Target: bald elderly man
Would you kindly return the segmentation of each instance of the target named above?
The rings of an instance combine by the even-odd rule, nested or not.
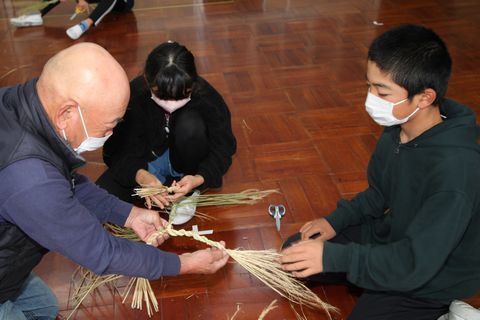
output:
[[[147,245],[113,237],[102,228],[102,223],[109,222],[132,228],[143,239],[166,224],[157,212],[133,206],[116,198],[99,188],[82,175],[75,173],[76,169],[85,164],[85,160],[80,156],[81,152],[94,150],[101,147],[125,112],[129,97],[129,82],[123,69],[107,51],[94,44],[82,43],[63,50],[48,61],[40,77],[19,85],[0,89],[0,319],[54,319],[58,311],[57,301],[50,288],[31,272],[48,250],[55,251],[98,274],[119,274],[155,279],[159,277],[190,273],[212,273],[224,266],[229,258],[224,250],[207,249],[181,255],[165,252]],[[163,242],[162,238],[155,241],[157,245]]]

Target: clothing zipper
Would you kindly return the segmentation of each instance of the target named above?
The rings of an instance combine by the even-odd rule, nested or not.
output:
[[[401,145],[400,138],[397,143],[397,145],[394,151],[395,154],[399,154]]]
[[[168,136],[169,132],[170,134],[169,128],[169,124],[170,114],[166,113],[165,114],[165,128],[164,128],[167,134],[167,138]]]

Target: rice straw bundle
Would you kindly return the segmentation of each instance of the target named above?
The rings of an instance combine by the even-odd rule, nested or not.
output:
[[[49,5],[60,1],[58,0],[51,0],[47,1],[38,1],[30,5],[19,10],[20,15],[23,15],[35,13],[40,11]]]
[[[130,291],[134,284],[135,284],[134,294],[133,294],[131,306],[132,309],[137,309],[142,310],[142,300],[145,301],[148,316],[150,317],[153,315],[152,306],[155,312],[159,312],[158,302],[152,289],[150,283],[147,279],[143,278],[131,278],[122,296],[123,298],[122,303],[124,303]]]
[[[104,226],[113,236],[126,239],[133,241],[142,241],[134,231],[133,229],[112,224],[108,223],[107,222]]]
[[[176,187],[168,187],[163,185],[159,185],[157,186],[143,186],[138,188],[134,188],[134,192],[136,193],[132,194],[140,197],[143,198],[154,195],[162,193],[170,193],[174,191]]]
[[[273,193],[279,193],[278,189],[263,190],[253,189],[249,189],[238,193],[216,194],[201,194],[195,199],[197,206],[223,206],[227,205],[250,204],[254,204]],[[138,188],[134,189],[136,195],[142,198],[153,196],[157,194],[165,192],[166,188],[165,186],[158,187]],[[180,206],[183,204],[179,202],[176,204]],[[182,198],[178,199],[182,201]],[[186,203],[187,206],[190,203]]]
[[[80,283],[78,287],[74,288],[74,292],[71,299],[75,306],[67,318],[67,320],[74,314],[81,304],[86,297],[90,294],[96,289],[102,285],[110,283],[123,277],[122,275],[105,275],[103,276],[97,275],[92,272],[91,271],[79,266],[74,272],[72,276],[72,282],[75,283],[74,279],[78,276],[80,277]]]

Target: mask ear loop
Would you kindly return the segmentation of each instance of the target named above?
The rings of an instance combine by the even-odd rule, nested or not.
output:
[[[80,105],[77,105],[78,111],[79,109],[79,114],[81,119],[82,125],[84,129],[85,133],[88,139],[89,137],[86,127],[83,116],[81,109],[79,106]]]
[[[408,97],[404,99],[395,103],[393,103],[393,107],[394,106],[398,105],[408,100]]]

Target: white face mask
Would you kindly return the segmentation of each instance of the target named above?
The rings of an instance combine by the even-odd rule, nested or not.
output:
[[[84,131],[87,137],[86,139],[82,141],[80,145],[76,148],[74,148],[75,151],[79,154],[80,154],[87,151],[93,151],[98,149],[102,147],[106,141],[112,134],[99,138],[97,137],[90,137],[88,134],[84,120],[82,112],[79,106],[77,106],[80,116]],[[66,134],[64,130],[63,129],[63,134],[66,141],[67,139]]]
[[[152,93],[151,98],[155,103],[161,107],[170,114],[184,106],[192,99],[190,97],[180,100],[162,100],[157,97]]]
[[[415,111],[405,118],[401,119],[397,119],[393,114],[394,105],[395,106],[408,100],[408,98],[395,103],[385,100],[375,95],[368,91],[368,94],[365,103],[366,110],[376,123],[383,126],[391,126],[406,123],[420,108],[415,109]]]

